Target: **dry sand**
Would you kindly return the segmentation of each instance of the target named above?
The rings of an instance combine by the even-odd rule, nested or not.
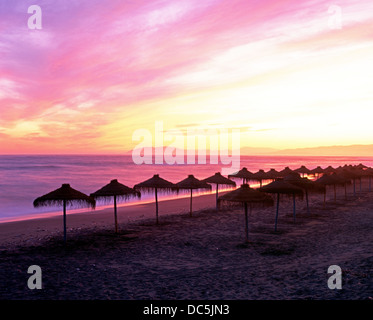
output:
[[[137,299],[231,299],[235,300],[300,299],[373,299],[372,258],[373,193],[363,192],[345,202],[343,190],[339,190],[337,204],[329,200],[325,209],[322,203],[323,195],[311,195],[311,216],[306,213],[304,201],[297,201],[298,212],[295,225],[292,216],[292,201],[284,199],[281,203],[278,232],[274,233],[274,216],[275,208],[255,209],[249,217],[249,231],[250,243],[244,244],[244,216],[242,208],[225,208],[219,212],[213,210],[215,195],[203,196],[194,199],[194,207],[196,211],[191,218],[187,212],[190,199],[166,200],[160,204],[160,226],[155,225],[155,218],[128,222],[128,211],[149,216],[149,212],[154,212],[154,204],[149,204],[120,208],[118,213],[121,232],[115,236],[112,210],[108,209],[101,212],[68,215],[68,244],[64,246],[62,240],[62,217],[58,217],[0,224],[0,299]],[[43,290],[29,290],[27,286],[27,270],[30,265],[40,265],[43,273]],[[329,265],[339,265],[342,269],[342,290],[330,290],[327,285]]]

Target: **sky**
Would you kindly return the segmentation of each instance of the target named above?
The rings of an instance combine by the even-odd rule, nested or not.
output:
[[[1,0],[0,5],[0,154],[25,154],[122,153],[135,148],[134,132],[144,130],[155,136],[156,123],[162,123],[164,132],[173,132],[182,138],[189,130],[196,129],[219,133],[223,130],[239,130],[241,147],[286,149],[335,145],[372,144],[373,91],[372,86],[373,62],[373,4],[372,0],[334,2],[321,0],[290,1],[286,0],[139,0],[83,1]],[[39,5],[42,13],[42,29],[30,29],[28,22],[33,13],[27,13],[30,5]]]

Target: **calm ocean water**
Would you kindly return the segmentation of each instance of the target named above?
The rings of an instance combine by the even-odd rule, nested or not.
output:
[[[137,165],[133,163],[131,156],[109,155],[21,155],[13,156],[3,154],[0,158],[0,222],[22,219],[46,215],[52,212],[61,212],[61,208],[41,208],[35,209],[32,204],[34,199],[60,187],[64,183],[68,183],[74,188],[87,194],[94,192],[114,179],[128,186],[132,187],[136,184],[150,178],[157,173],[163,178],[175,183],[187,177],[188,174],[194,174],[198,179],[203,179],[221,170],[224,165]],[[373,158],[369,157],[292,157],[278,156],[274,157],[258,156],[241,156],[241,162],[240,167],[246,167],[253,172],[263,169],[267,171],[272,168],[280,170],[287,166],[294,170],[302,165],[312,169],[319,165],[324,168],[329,165],[336,166],[347,164],[357,164],[362,163],[368,166],[373,166]],[[153,195],[144,195],[141,201],[149,201],[153,199]],[[98,209],[105,204],[98,203]]]

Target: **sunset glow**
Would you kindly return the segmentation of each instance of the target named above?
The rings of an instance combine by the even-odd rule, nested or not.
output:
[[[138,143],[131,140],[135,130],[144,128],[153,132],[156,121],[163,121],[164,130],[211,129],[241,129],[241,147],[272,148],[280,149],[337,145],[372,144],[371,132],[373,92],[371,82],[373,71],[373,3],[369,1],[287,1],[216,0],[102,1],[74,1],[72,5],[64,1],[25,1],[2,2],[0,13],[0,151],[4,154],[33,153],[119,153],[131,150]],[[27,25],[28,7],[35,3],[42,8],[43,30],[30,30]],[[333,28],[330,6],[336,4],[341,10],[341,28]]]

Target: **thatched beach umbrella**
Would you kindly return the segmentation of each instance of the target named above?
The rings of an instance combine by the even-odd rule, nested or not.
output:
[[[326,186],[333,186],[334,188],[334,200],[336,203],[336,186],[339,185],[344,185],[345,181],[344,179],[340,178],[338,178],[336,174],[331,174],[333,175],[324,175],[320,178],[316,180],[317,183]],[[326,200],[326,190],[325,188],[324,197],[324,206],[325,208]]]
[[[242,179],[244,184],[248,182],[251,178],[253,175],[253,173],[249,171],[248,171],[246,167],[243,167],[242,169],[237,172],[233,174],[228,175],[228,178],[238,178]]]
[[[281,174],[279,172],[272,168],[273,169],[271,169],[267,172],[266,173],[268,177],[268,179],[273,180],[278,179],[276,178],[280,178]]]
[[[288,167],[285,167],[283,170],[279,171],[280,177],[284,177],[292,173],[294,171],[292,170]]]
[[[337,173],[336,174],[332,174],[333,177],[338,178],[341,183],[340,186],[343,183],[345,191],[345,200],[347,200],[347,185],[352,183],[350,182],[354,180],[354,184],[353,189],[355,195],[356,190],[355,186],[355,182],[356,175],[353,173],[348,169],[341,167],[336,169]]]
[[[325,173],[324,172],[324,168],[323,170],[320,166],[317,166],[317,167],[311,170],[311,174],[315,175],[317,177],[321,174]]]
[[[324,173],[327,174],[331,174],[336,172],[336,169],[329,165],[328,167],[324,169]]]
[[[266,207],[273,206],[274,203],[271,197],[261,192],[254,189],[250,188],[248,184],[242,184],[241,187],[233,191],[227,193],[222,196],[220,196],[218,200],[219,204],[223,202],[229,202],[240,203],[244,204],[245,216],[245,228],[246,242],[248,242],[248,207],[250,208],[250,212],[253,207]]]
[[[295,172],[285,177],[284,180],[285,181],[303,189],[305,191],[306,199],[307,211],[308,215],[310,213],[309,206],[309,193],[324,193],[325,189],[325,186],[319,184],[306,178],[301,178],[299,174]]]
[[[64,242],[66,242],[66,210],[67,206],[77,205],[80,207],[90,207],[93,209],[95,208],[96,202],[93,198],[81,192],[71,188],[69,184],[63,184],[62,187],[40,197],[35,199],[33,203],[34,207],[53,206],[63,206],[63,213],[64,235]]]
[[[177,185],[179,189],[183,189],[190,190],[190,216],[192,216],[192,198],[193,190],[201,189],[210,190],[212,189],[210,185],[206,182],[200,180],[196,178],[192,175],[187,175],[189,176],[185,179],[181,181],[176,184]]]
[[[277,204],[275,222],[275,231],[277,231],[277,224],[279,208],[280,194],[289,195],[293,197],[293,218],[295,223],[296,208],[295,205],[295,199],[298,195],[298,197],[303,197],[303,189],[294,185],[289,183],[282,180],[277,180],[259,189],[261,191],[267,193],[277,194]]]
[[[362,170],[370,168],[366,166],[361,163],[355,167],[358,169],[362,169]]]
[[[364,176],[369,178],[369,192],[371,192],[372,186],[372,185],[373,169],[371,168],[366,168],[368,169],[364,170]]]
[[[113,198],[114,202],[114,211],[115,229],[115,233],[118,233],[117,212],[117,200],[127,200],[133,198],[141,198],[141,193],[131,188],[119,183],[117,179],[111,180],[111,182],[95,192],[89,195],[97,200],[100,199],[109,199]]]
[[[220,172],[218,172],[213,175],[201,181],[208,183],[216,184],[216,210],[218,210],[218,191],[219,185],[233,187],[237,186],[235,185],[237,184],[233,181],[229,179],[222,176]]]
[[[361,193],[362,189],[362,179],[365,175],[364,173],[364,169],[360,168],[357,165],[355,168],[354,166],[351,170],[355,175],[358,180],[359,178],[359,183],[360,185],[359,190]]]
[[[264,170],[260,169],[260,170],[252,175],[251,180],[254,180],[259,182],[260,183],[260,187],[262,187],[263,180],[267,180],[271,178],[270,177]]]
[[[297,173],[304,175],[303,176],[303,178],[305,174],[309,175],[313,172],[312,171],[308,169],[308,168],[303,165],[301,167],[294,170],[293,171]]]
[[[155,194],[156,212],[156,224],[159,224],[158,211],[158,190],[165,192],[167,192],[178,193],[178,189],[177,185],[162,178],[160,178],[158,174],[156,174],[151,178],[134,186],[134,190],[148,192],[153,192],[153,190]]]

